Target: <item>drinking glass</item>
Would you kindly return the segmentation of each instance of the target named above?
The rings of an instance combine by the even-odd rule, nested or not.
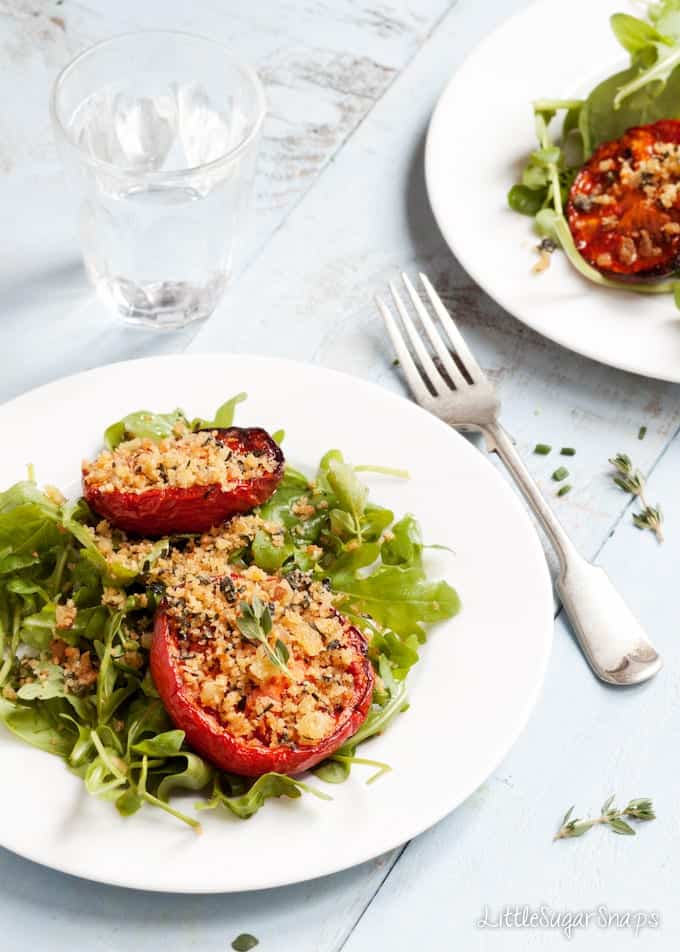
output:
[[[51,101],[51,115],[60,153],[79,194],[79,229],[86,271],[100,296],[128,322],[162,328],[176,328],[211,314],[224,292],[252,190],[258,144],[265,111],[264,91],[254,70],[232,57],[226,48],[209,38],[168,31],[145,31],[116,37],[89,48],[65,67],[56,80]]]

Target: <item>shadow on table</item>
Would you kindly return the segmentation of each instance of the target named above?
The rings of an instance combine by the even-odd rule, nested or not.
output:
[[[265,907],[268,932],[285,923],[294,925],[295,910],[302,904],[320,900],[330,910],[342,899],[343,893],[358,876],[370,874],[370,867],[383,864],[381,860],[312,881],[274,889],[244,893],[201,895],[164,894],[98,884],[48,869],[0,848],[0,876],[3,897],[15,909],[14,921],[21,921],[20,908],[25,907],[27,919],[35,918],[36,902],[39,901],[41,921],[55,924],[62,942],[66,935],[86,930],[88,920],[96,925],[97,935],[119,934],[122,929],[127,936],[139,932],[140,949],[147,950],[146,937],[153,935],[160,941],[165,936],[177,940],[185,939],[199,926],[202,936],[220,935],[224,944],[216,947],[225,949],[239,931],[257,932]],[[185,948],[170,942],[170,948]],[[136,857],[130,856],[131,865]]]
[[[3,337],[8,343],[3,362],[3,378],[0,384],[0,401],[52,380],[107,363],[185,350],[197,330],[197,324],[179,331],[157,331],[129,326],[109,312],[89,285],[80,257],[71,256],[48,267],[34,268],[0,283],[0,301],[2,305]]]

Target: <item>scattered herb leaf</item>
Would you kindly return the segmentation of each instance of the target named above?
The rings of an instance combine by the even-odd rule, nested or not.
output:
[[[232,949],[236,952],[249,952],[259,944],[259,940],[254,935],[246,933],[242,933],[234,939],[231,944]]]
[[[572,818],[573,805],[567,812],[563,818],[559,829],[553,838],[555,840],[578,837],[583,835],[595,825],[607,825],[615,833],[625,835],[635,835],[636,831],[623,817],[627,817],[641,821],[648,821],[656,818],[651,800],[647,798],[631,800],[624,809],[618,810],[614,804],[614,795],[606,800],[601,809],[600,817],[586,819]]]
[[[643,508],[642,512],[632,514],[634,525],[640,529],[647,529],[653,532],[658,542],[662,543],[664,539],[662,528],[662,514],[659,506],[653,507],[648,504],[645,498],[645,480],[640,470],[635,468],[627,454],[620,453],[608,460],[615,470],[613,481],[621,490],[639,498]]]

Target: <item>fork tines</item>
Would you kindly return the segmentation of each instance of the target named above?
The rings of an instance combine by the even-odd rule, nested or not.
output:
[[[404,373],[417,399],[421,402],[452,389],[462,390],[472,384],[484,382],[484,374],[431,283],[425,274],[420,273],[420,279],[435,316],[445,334],[445,339],[411,281],[405,273],[401,276],[409,298],[430,346],[423,339],[394,283],[390,282],[390,289],[396,308],[417,361],[414,358],[393,314],[381,298],[377,297],[376,301],[382,315]]]

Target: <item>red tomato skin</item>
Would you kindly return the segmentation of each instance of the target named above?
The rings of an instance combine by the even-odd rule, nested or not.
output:
[[[175,664],[180,649],[176,629],[168,615],[161,606],[156,615],[153,640],[150,655],[150,666],[153,679],[162,701],[176,727],[184,731],[190,747],[218,768],[247,777],[256,777],[271,771],[287,774],[297,774],[309,769],[328,757],[356,732],[366,718],[371,704],[375,677],[372,665],[367,655],[367,641],[357,628],[348,624],[350,642],[357,656],[350,668],[354,678],[355,694],[353,705],[339,716],[337,729],[315,746],[297,747],[280,746],[272,748],[256,743],[246,743],[236,738],[220,724],[216,717],[192,701],[187,697],[184,684]]]
[[[138,493],[114,491],[104,492],[89,486],[84,476],[83,481],[83,494],[90,507],[113,526],[128,533],[149,536],[203,532],[236,514],[246,512],[263,503],[273,494],[283,475],[284,457],[280,448],[262,428],[229,427],[205,432],[217,432],[219,440],[237,451],[254,451],[266,454],[276,462],[274,470],[260,477],[242,481],[226,492],[218,485],[206,485],[183,488],[155,488]]]

